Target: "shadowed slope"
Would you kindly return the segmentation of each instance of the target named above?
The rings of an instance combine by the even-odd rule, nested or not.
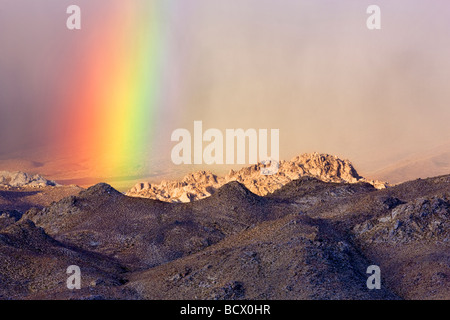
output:
[[[36,227],[30,220],[21,220],[0,230],[0,299],[29,298],[49,298],[48,294],[58,293],[58,297],[76,298],[85,295],[90,295],[97,292],[112,292],[124,282],[121,276],[125,270],[118,262],[111,258],[91,253],[65,245],[55,240],[46,234],[43,229]],[[68,277],[66,270],[71,265],[78,265],[82,271],[83,286],[85,290],[73,292],[67,289],[66,282]],[[91,285],[90,291],[86,288]]]

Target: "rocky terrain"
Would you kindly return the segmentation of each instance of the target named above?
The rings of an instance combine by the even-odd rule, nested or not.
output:
[[[0,187],[9,188],[29,187],[34,188],[41,188],[49,186],[59,186],[56,182],[48,180],[38,174],[32,175],[23,172],[17,171],[16,172],[0,171]]]
[[[333,155],[313,153],[298,156],[289,161],[280,160],[277,174],[270,175],[262,175],[262,170],[267,169],[267,165],[261,163],[235,171],[231,170],[227,176],[220,177],[208,171],[201,171],[189,174],[180,181],[163,181],[159,184],[152,184],[148,182],[139,183],[125,194],[129,196],[147,198],[170,202],[189,202],[208,197],[223,185],[232,181],[237,181],[243,184],[253,193],[263,196],[273,192],[290,182],[304,176],[311,176],[325,182],[352,183],[363,182],[367,182],[373,185],[378,189],[383,189],[388,184],[378,181],[371,181],[359,176],[352,164],[347,160],[342,160]]]
[[[33,175],[18,171],[14,172],[0,171],[0,212],[11,212],[15,211],[21,214],[33,207],[41,209],[68,196],[77,194],[83,189],[74,185],[61,186],[54,181],[48,180],[37,174]]]
[[[0,215],[0,299],[284,299],[450,299],[450,238],[449,229],[450,207],[450,175],[408,182],[379,190],[352,172],[356,180],[342,181],[343,176],[333,177],[330,170],[329,182],[309,175],[301,175],[265,195],[256,194],[237,179],[221,185],[206,198],[184,203],[177,203],[127,196],[102,183],[68,196],[42,207],[31,208],[24,213],[18,210],[3,211]],[[66,286],[66,268],[71,265],[79,266],[82,273],[82,290],[69,290]],[[382,281],[381,290],[368,290],[366,268],[371,265],[380,265]]]

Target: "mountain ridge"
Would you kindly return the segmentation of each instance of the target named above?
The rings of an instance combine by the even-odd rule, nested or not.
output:
[[[0,171],[0,187],[9,188],[19,188],[24,187],[37,188],[41,188],[50,186],[54,187],[61,186],[54,181],[45,179],[44,177],[38,174],[30,174],[20,171],[15,171],[11,172],[7,171]]]
[[[218,176],[210,171],[198,171],[187,175],[180,180],[163,181],[159,184],[153,184],[149,182],[138,183],[126,193],[127,196],[149,198],[169,202],[190,202],[211,196],[222,186],[232,181],[237,181],[241,183],[254,194],[262,196],[272,193],[292,181],[305,176],[310,176],[325,182],[346,183],[354,183],[363,182],[368,183],[379,189],[387,188],[388,184],[380,181],[366,179],[360,176],[349,160],[342,160],[336,156],[326,154],[312,153],[297,156],[289,161],[281,160],[279,164],[278,173],[271,175],[264,175],[260,172],[267,167],[261,163],[242,168],[236,171],[232,169],[226,176]]]

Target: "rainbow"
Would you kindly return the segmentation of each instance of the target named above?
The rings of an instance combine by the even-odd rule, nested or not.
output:
[[[90,27],[88,19],[83,20],[83,28],[90,30],[79,36],[77,54],[71,53],[74,72],[70,77],[69,89],[61,103],[65,109],[66,125],[61,136],[61,143],[64,147],[66,156],[90,169],[94,176],[101,177],[105,179],[122,176],[136,176],[148,172],[158,112],[162,104],[162,86],[166,63],[165,59],[167,50],[166,35],[167,29],[161,12],[168,10],[167,6],[170,1],[123,1],[111,3],[103,12],[103,16],[99,17],[95,25]]]

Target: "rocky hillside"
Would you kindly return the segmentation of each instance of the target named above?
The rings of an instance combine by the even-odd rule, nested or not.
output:
[[[62,186],[57,184],[53,181],[48,180],[39,175],[31,175],[21,172],[14,172],[14,173],[2,171],[0,174],[0,212],[5,211],[16,211],[23,213],[33,207],[41,209],[53,203],[71,195],[76,195],[83,189],[75,185],[68,185]]]
[[[148,182],[138,184],[126,193],[128,196],[148,198],[169,202],[188,202],[198,200],[212,195],[222,186],[232,181],[236,181],[241,183],[252,192],[260,196],[264,196],[277,190],[288,183],[301,177],[308,176],[313,177],[325,182],[346,183],[368,182],[378,189],[386,188],[386,184],[378,181],[369,181],[360,176],[351,163],[347,160],[342,160],[334,156],[323,154],[314,153],[312,154],[305,154],[296,157],[289,161],[280,161],[278,172],[273,175],[265,175],[260,172],[267,167],[260,163],[235,171],[231,170],[227,176],[220,177],[208,171],[201,171],[190,174],[186,176],[180,181],[164,181],[159,184],[152,184]]]
[[[126,196],[106,184],[99,184],[42,208],[31,209],[24,214],[13,210],[0,212],[0,299],[302,299],[450,299],[450,264],[449,218],[450,176],[413,181],[381,190],[366,182],[347,183],[322,181],[310,176],[303,176],[286,184],[274,192],[265,196],[254,194],[243,183],[232,181],[220,187],[210,197],[187,203],[172,203]],[[67,290],[65,269],[72,264],[80,266],[83,276],[81,290]],[[369,265],[381,266],[382,290],[368,290],[366,270]]]
[[[37,174],[33,175],[18,171],[14,172],[4,171],[0,171],[0,187],[8,188],[18,188],[22,187],[39,188],[50,186],[55,186],[59,185],[56,182],[48,180]]]
[[[113,288],[123,283],[120,276],[125,270],[114,259],[106,257],[61,243],[46,234],[44,230],[38,227],[29,220],[21,220],[17,222],[11,222],[7,225],[0,226],[0,299],[25,299],[32,294],[34,299],[51,299],[51,292],[58,291],[65,285],[67,277],[66,268],[71,265],[83,265],[84,281],[92,286],[100,283]],[[67,298],[70,298],[70,291],[67,291]],[[88,294],[87,290],[83,291]]]

